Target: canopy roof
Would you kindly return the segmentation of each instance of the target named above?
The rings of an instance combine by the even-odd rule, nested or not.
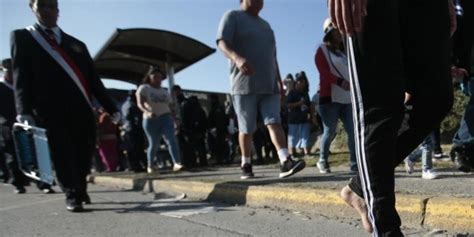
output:
[[[169,31],[154,29],[134,28],[136,29],[118,29],[97,54],[94,59],[96,68],[98,73],[101,78],[106,78],[129,82],[135,84],[139,84],[147,71],[150,65],[159,66],[164,72],[166,69],[166,63],[170,63],[176,73],[204,58],[215,52],[214,49],[192,38]]]

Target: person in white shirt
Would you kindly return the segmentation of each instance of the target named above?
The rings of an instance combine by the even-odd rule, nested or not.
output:
[[[174,122],[170,106],[172,101],[169,93],[161,87],[161,83],[164,78],[163,74],[158,67],[151,67],[144,79],[142,85],[139,86],[136,93],[138,107],[143,113],[143,121],[142,125],[148,140],[147,157],[148,165],[147,170],[148,174],[153,172],[153,160],[159,148],[161,139],[163,137],[168,147],[169,153],[174,163],[173,171],[178,171],[183,168],[181,161],[178,144],[175,133]]]

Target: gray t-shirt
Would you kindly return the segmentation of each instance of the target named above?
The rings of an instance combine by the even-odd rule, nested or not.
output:
[[[241,10],[232,10],[225,13],[221,20],[217,34],[217,42],[223,40],[235,51],[240,55],[245,58],[255,71],[253,75],[249,76],[242,74],[236,65],[231,61],[230,66],[231,94],[275,94],[279,93],[277,78],[276,44],[274,34],[268,22],[259,17],[253,16]]]

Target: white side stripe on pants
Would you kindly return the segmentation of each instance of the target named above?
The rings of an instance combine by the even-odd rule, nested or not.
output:
[[[377,232],[377,228],[375,224],[374,211],[373,204],[374,200],[367,163],[365,148],[364,146],[365,142],[365,132],[364,109],[362,97],[359,82],[359,78],[355,59],[353,39],[352,37],[348,37],[348,55],[351,86],[351,94],[354,124],[354,134],[356,146],[356,154],[360,178],[365,201],[368,208],[368,213],[373,229],[373,236],[378,236]]]

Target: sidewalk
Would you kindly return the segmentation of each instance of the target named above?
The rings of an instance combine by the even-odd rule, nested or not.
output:
[[[235,204],[243,204],[256,207],[275,208],[320,214],[333,218],[358,218],[357,213],[346,205],[339,197],[339,191],[347,184],[350,177],[347,166],[331,167],[333,172],[329,174],[319,174],[317,167],[308,167],[298,174],[286,179],[277,178],[279,170],[276,165],[254,166],[255,179],[240,180],[240,170],[238,165],[224,167],[217,167],[181,172],[176,174],[164,171],[159,174],[110,173],[106,174],[94,174],[90,176],[91,181],[97,184],[135,190],[168,191],[184,193],[190,197]],[[461,231],[474,232],[474,173],[467,174],[459,172],[451,168],[437,169],[442,176],[436,180],[421,180],[420,167],[416,168],[414,174],[410,175],[406,174],[402,166],[397,168],[396,177],[397,209],[401,216],[403,225],[407,227],[438,229],[454,231]],[[444,162],[443,167],[448,167],[450,163]]]

